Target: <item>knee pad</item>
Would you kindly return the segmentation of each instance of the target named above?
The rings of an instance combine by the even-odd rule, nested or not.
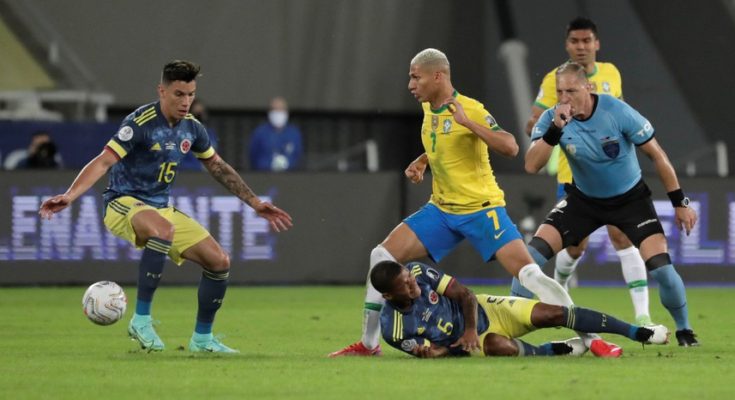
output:
[[[543,239],[535,235],[530,241],[528,245],[530,247],[532,247],[540,253],[544,257],[548,260],[554,256],[554,252],[548,243]]]
[[[662,267],[666,265],[672,264],[671,259],[668,253],[661,253],[650,258],[645,262],[646,268],[648,271],[652,271],[658,268]]]

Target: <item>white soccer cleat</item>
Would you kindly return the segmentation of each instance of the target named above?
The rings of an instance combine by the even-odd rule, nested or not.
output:
[[[585,354],[588,350],[584,343],[583,339],[579,337],[574,337],[564,341],[565,344],[572,348],[572,352],[568,355],[575,356],[581,356]]]
[[[654,334],[645,342],[648,344],[667,344],[669,341],[670,332],[666,326],[662,325],[652,325],[645,328],[652,330]]]

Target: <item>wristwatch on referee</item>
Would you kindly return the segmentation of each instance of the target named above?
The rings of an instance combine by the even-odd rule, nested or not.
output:
[[[681,188],[676,190],[669,192],[667,194],[671,202],[673,207],[677,207],[688,208],[690,203],[690,199],[685,196]]]

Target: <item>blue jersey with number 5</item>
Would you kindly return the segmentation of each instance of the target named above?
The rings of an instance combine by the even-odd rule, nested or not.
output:
[[[156,208],[162,208],[168,205],[170,187],[175,179],[178,165],[187,153],[191,151],[198,159],[206,159],[214,156],[215,152],[211,145],[206,129],[190,114],[171,127],[161,111],[159,102],[156,102],[140,107],[124,119],[119,130],[106,145],[106,150],[110,151],[120,160],[110,170],[109,185],[104,194],[105,203],[121,196],[132,196]]]
[[[421,290],[421,295],[414,301],[409,310],[399,311],[389,302],[385,304],[381,312],[380,321],[383,339],[393,347],[410,354],[418,346],[427,346],[431,343],[440,346],[448,347],[459,339],[464,331],[464,318],[461,305],[445,296],[444,292],[450,284],[453,278],[425,264],[417,262],[407,264],[411,274],[415,276],[417,283]],[[477,322],[477,331],[481,332],[487,329],[489,322],[486,315],[478,309]],[[450,354],[467,354],[460,348],[450,348]]]

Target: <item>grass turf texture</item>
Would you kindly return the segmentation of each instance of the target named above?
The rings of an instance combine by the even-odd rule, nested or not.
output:
[[[163,353],[146,354],[127,338],[126,327],[134,306],[135,290],[128,285],[129,308],[123,320],[109,327],[95,326],[83,316],[80,303],[84,288],[0,288],[0,399],[41,398],[157,398],[340,399],[457,398],[574,399],[605,398],[687,399],[733,398],[735,323],[732,308],[735,289],[688,289],[691,319],[702,344],[701,348],[679,348],[673,339],[669,345],[644,347],[623,337],[605,336],[625,349],[622,359],[597,359],[589,353],[583,357],[490,358],[480,357],[456,359],[416,360],[383,345],[384,357],[326,359],[326,354],[359,339],[363,287],[231,287],[215,326],[215,333],[225,333],[224,343],[243,352],[239,355],[192,354],[184,350],[193,329],[196,300],[195,287],[162,287],[156,295],[153,310],[154,318],[162,321],[157,330],[167,346]],[[576,303],[631,320],[632,308],[626,289],[580,288],[571,291]],[[531,343],[572,337],[575,333],[566,329],[546,329],[524,336]],[[652,319],[673,329],[673,322],[659,303],[657,291],[651,290]],[[478,293],[506,294],[508,287],[472,287]]]

